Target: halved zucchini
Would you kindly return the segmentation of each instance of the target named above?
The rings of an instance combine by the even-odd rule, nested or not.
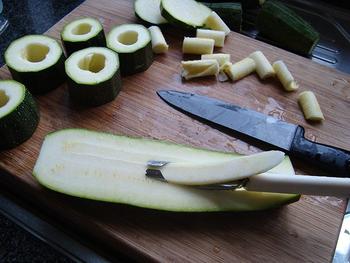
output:
[[[12,148],[20,144],[30,138],[34,132],[39,122],[39,112],[32,96],[25,86],[18,82],[13,80],[0,80],[0,85],[0,150]]]
[[[38,94],[47,92],[57,87],[65,81],[64,65],[65,57],[61,48],[61,47],[56,40],[50,37],[41,35],[27,35],[12,42],[5,52],[5,61],[11,73],[12,78],[22,83],[34,94]]]
[[[87,17],[85,18],[78,19],[66,24],[62,31],[61,36],[62,42],[68,55],[69,55],[76,51],[89,47],[106,47],[106,41],[104,31],[101,23],[96,19]]]
[[[101,47],[91,47],[73,53],[65,62],[65,67],[68,78],[69,93],[72,99],[77,102],[82,104],[95,106],[103,104],[113,100],[117,95],[121,88],[121,81],[118,55],[111,50]]]
[[[168,21],[161,15],[160,10],[160,4],[161,0],[136,0],[134,3],[134,8],[135,14],[138,18],[147,23],[158,25],[168,23]]]
[[[236,154],[210,151],[167,142],[128,137],[77,129],[66,129],[49,134],[45,139],[41,149],[40,154],[34,168],[33,174],[41,184],[53,190],[70,195],[89,199],[128,204],[148,208],[173,211],[199,212],[208,211],[247,211],[267,209],[294,202],[299,199],[299,195],[270,193],[250,192],[243,189],[223,191],[204,190],[162,182],[146,177],[147,161],[152,160],[163,160],[173,162],[191,162],[200,165],[204,163],[226,161],[235,158]],[[272,175],[280,173],[293,175],[294,171],[288,157],[282,163],[267,173]]]
[[[142,25],[136,24],[124,24],[113,28],[109,33],[107,37],[107,47],[115,51],[119,54],[121,74],[123,75],[129,75],[147,70],[153,62],[153,54],[151,40],[151,36],[147,28]]]
[[[185,29],[194,29],[203,26],[205,20],[211,13],[211,9],[201,3],[197,2],[193,0],[176,0],[178,1],[170,0],[161,0],[161,13],[164,18],[170,23]]]

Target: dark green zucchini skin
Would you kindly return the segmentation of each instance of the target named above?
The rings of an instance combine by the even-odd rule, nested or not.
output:
[[[59,86],[64,83],[66,79],[64,63],[66,59],[62,51],[62,54],[58,61],[52,66],[37,72],[19,72],[9,66],[8,67],[13,79],[25,85],[28,90],[33,94],[43,94],[48,92]]]
[[[202,4],[206,5],[208,7],[217,13],[220,17],[227,25],[230,29],[234,31],[239,32],[241,31],[242,21],[242,7],[241,3],[230,2],[226,2],[214,3],[203,2]]]
[[[13,148],[19,145],[30,138],[36,129],[40,119],[39,115],[39,111],[33,97],[28,90],[26,90],[24,99],[12,112],[0,119],[0,150],[4,150],[8,149]]]
[[[72,41],[64,40],[61,35],[61,40],[65,49],[67,56],[69,56],[76,51],[86,48],[91,47],[106,47],[106,41],[105,34],[103,29],[101,29],[101,30],[98,34],[91,38],[85,41]]]
[[[124,53],[118,52],[120,63],[120,68],[122,77],[123,76],[131,75],[136,73],[145,71],[146,70],[150,67],[153,62],[153,53],[152,49],[151,40],[147,45],[132,53]]]
[[[269,0],[263,4],[262,9],[258,15],[256,26],[260,34],[275,42],[279,46],[281,47],[302,55],[310,55],[312,52],[319,39],[319,33],[309,24],[293,11],[283,4],[273,0]]]
[[[114,100],[120,91],[122,84],[121,80],[120,67],[110,79],[100,83],[92,85],[78,83],[73,80],[68,76],[67,79],[68,88],[70,97],[72,101],[82,105],[91,106],[98,106]]]

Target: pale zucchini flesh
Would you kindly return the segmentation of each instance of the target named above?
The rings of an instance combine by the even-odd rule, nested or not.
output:
[[[214,42],[216,42],[212,39],[203,38],[185,37],[183,41],[182,52],[185,54],[200,54],[198,55],[205,54],[212,54],[214,49]]]
[[[278,79],[279,79],[283,86],[286,91],[295,91],[297,88],[298,90],[298,85],[294,79],[292,75],[285,64],[282,60],[280,60],[273,63],[273,68],[275,72]]]
[[[206,60],[197,60],[183,61],[181,62],[182,68],[182,75],[186,80],[199,77],[210,76],[216,76],[219,72],[219,65],[216,59],[208,59]]]
[[[152,26],[147,29],[150,31],[152,44],[152,49],[154,53],[158,54],[162,53],[166,53],[168,50],[168,45],[159,27],[157,26]]]
[[[34,168],[33,174],[42,185],[56,191],[74,196],[96,200],[121,203],[148,208],[173,211],[200,212],[209,211],[250,211],[267,209],[297,201],[300,195],[250,192],[243,189],[233,191],[213,191],[194,189],[193,187],[174,185],[145,177],[146,163],[150,160],[166,160],[172,162],[193,162],[198,164],[216,161],[224,161],[234,159],[236,154],[217,152],[159,141],[150,140],[120,136],[78,129],[66,129],[49,134],[45,139],[38,158]],[[279,173],[293,175],[294,171],[287,157],[282,163],[268,172],[271,176]]]
[[[255,61],[256,67],[256,71],[258,75],[261,79],[264,79],[275,76],[275,72],[272,66],[268,60],[265,56],[261,51],[256,51],[252,53],[251,53],[249,57],[253,59]]]
[[[251,176],[266,172],[276,166],[284,160],[284,153],[279,151],[267,151],[246,156],[238,157],[228,161],[214,161],[201,164],[185,162],[170,163],[161,168],[162,175],[168,182],[177,184],[188,185],[203,185],[225,183],[247,178]]]
[[[211,13],[206,19],[204,23],[204,25],[205,27],[213,30],[222,31],[227,35],[229,34],[231,30],[230,29],[220,17],[215,11],[212,11]]]
[[[216,42],[214,42],[214,46],[218,47],[222,47],[224,46],[225,36],[225,32],[221,31],[204,29],[197,29],[196,33],[196,37],[199,38],[207,38],[212,39]]]
[[[227,62],[229,62],[231,57],[230,54],[220,53],[214,53],[212,54],[205,54],[201,55],[201,59],[203,60],[210,59],[214,59],[218,61],[220,67],[224,65]]]
[[[227,63],[223,65],[223,71],[234,81],[236,81],[250,74],[256,70],[256,65],[254,60],[248,57],[240,61],[233,64],[231,63]]]
[[[299,104],[303,112],[305,119],[313,121],[322,121],[325,119],[317,99],[315,95],[312,91],[305,91],[301,93],[300,92],[298,99]]]

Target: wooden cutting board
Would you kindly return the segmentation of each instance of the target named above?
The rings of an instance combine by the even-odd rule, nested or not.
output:
[[[330,197],[302,197],[300,201],[282,208],[263,212],[241,213],[170,213],[80,199],[55,193],[40,186],[31,175],[44,136],[49,132],[62,128],[77,127],[128,135],[155,138],[199,147],[248,154],[259,150],[240,140],[192,119],[176,111],[159,99],[155,92],[160,89],[177,89],[214,97],[262,112],[284,120],[305,126],[307,138],[350,150],[350,76],[314,63],[307,59],[233,32],[229,35],[223,48],[215,51],[230,53],[233,61],[238,61],[257,49],[263,51],[270,61],[284,60],[300,85],[300,91],[311,90],[316,93],[326,119],[323,124],[310,124],[305,121],[297,104],[297,92],[285,93],[277,80],[260,81],[255,74],[235,83],[230,82],[220,83],[211,77],[184,82],[180,76],[181,46],[184,32],[170,27],[163,30],[171,48],[167,54],[156,56],[153,65],[145,72],[123,78],[123,89],[115,101],[99,107],[84,109],[71,104],[65,85],[45,95],[37,97],[41,113],[40,124],[32,138],[17,148],[0,153],[0,168],[7,172],[1,175],[1,184],[16,194],[20,195],[51,215],[56,217],[108,247],[139,261],[149,260],[163,262],[217,261],[226,262],[329,262],[332,257],[345,205],[344,200]],[[81,16],[90,16],[100,19],[107,33],[114,25],[136,22],[131,1],[90,1],[84,3],[49,30],[47,34],[59,39],[59,33],[65,23]],[[299,174],[314,172],[306,164],[293,160]],[[5,66],[0,71],[1,78],[11,78]]]

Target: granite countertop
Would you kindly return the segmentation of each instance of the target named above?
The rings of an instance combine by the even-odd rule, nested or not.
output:
[[[3,0],[4,9],[3,14],[9,21],[9,25],[5,31],[0,36],[0,65],[4,65],[4,52],[10,43],[15,39],[24,35],[31,34],[40,34],[46,31],[72,10],[84,1],[82,0]],[[55,250],[14,223],[0,213],[0,262],[35,262],[72,262],[72,260]]]

